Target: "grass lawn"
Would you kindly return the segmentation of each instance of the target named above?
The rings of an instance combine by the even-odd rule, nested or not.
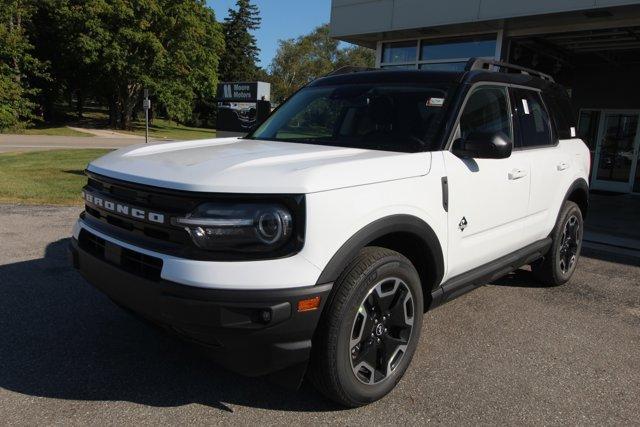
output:
[[[185,126],[179,124],[168,120],[155,118],[152,124],[149,128],[149,137],[157,139],[186,140],[215,138],[215,130],[206,128],[197,128]],[[140,120],[133,123],[134,129],[128,133],[144,136],[145,134],[145,124],[144,120]]]
[[[139,114],[139,120],[134,121],[133,128],[129,131],[109,128],[108,123],[109,118],[108,112],[104,107],[96,106],[87,106],[84,111],[82,119],[78,119],[75,111],[67,106],[59,106],[58,124],[50,125],[43,125],[19,131],[17,133],[29,135],[79,136],[95,136],[89,133],[74,131],[66,126],[89,129],[112,130],[119,133],[126,133],[144,136],[145,132],[144,114]],[[215,138],[215,129],[190,127],[181,125],[175,122],[156,117],[149,129],[149,137],[155,139],[186,140]]]
[[[44,126],[42,127],[36,127],[22,130],[18,131],[19,134],[32,135],[40,135],[63,136],[68,136],[72,137],[76,136],[85,137],[92,137],[93,135],[88,133],[76,131],[65,126]]]
[[[0,153],[0,202],[10,203],[68,205],[81,204],[81,190],[86,182],[86,177],[83,172],[89,162],[109,152],[109,150],[87,149],[79,149],[75,150],[63,150],[17,153]]]

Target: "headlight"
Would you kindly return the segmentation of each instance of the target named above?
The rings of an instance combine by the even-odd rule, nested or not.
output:
[[[276,204],[242,203],[206,203],[197,207],[195,211],[183,218],[173,218],[173,224],[185,228],[190,235],[195,245],[204,250],[217,251],[267,252],[276,250],[284,245],[291,239],[293,232],[293,222],[292,215],[286,207]]]

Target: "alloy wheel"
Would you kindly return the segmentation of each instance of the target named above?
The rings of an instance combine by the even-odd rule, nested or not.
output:
[[[572,215],[565,224],[564,230],[562,236],[559,252],[559,265],[563,274],[567,274],[574,266],[577,260],[578,252],[582,236],[580,223],[576,215]]]
[[[386,380],[398,367],[406,352],[412,334],[414,315],[414,303],[413,296],[409,287],[404,281],[398,278],[387,278],[377,283],[369,292],[363,300],[355,316],[351,332],[349,349],[353,373],[360,382],[369,385],[377,384]]]

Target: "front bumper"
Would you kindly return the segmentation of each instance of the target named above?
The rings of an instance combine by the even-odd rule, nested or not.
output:
[[[271,290],[223,290],[205,289],[182,285],[161,279],[148,279],[124,270],[118,264],[118,259],[112,255],[101,258],[83,249],[76,238],[72,238],[70,247],[73,263],[85,279],[119,305],[150,321],[202,346],[218,363],[231,370],[247,376],[263,376],[296,367],[303,372],[311,352],[311,341],[332,284],[321,285],[299,288]],[[320,296],[320,306],[316,311],[297,312],[298,301]]]

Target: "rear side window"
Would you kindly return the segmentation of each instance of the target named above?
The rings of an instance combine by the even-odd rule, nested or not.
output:
[[[550,119],[543,102],[538,92],[522,89],[513,89],[515,105],[515,110],[519,131],[521,147],[526,148],[549,146],[553,145],[553,143]]]

